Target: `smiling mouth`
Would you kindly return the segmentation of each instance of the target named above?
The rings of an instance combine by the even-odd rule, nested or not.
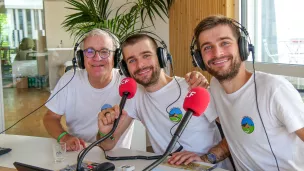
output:
[[[228,61],[228,59],[224,59],[226,60],[218,60],[211,63],[214,65],[224,63]]]
[[[210,61],[208,62],[209,66],[210,64],[215,65],[217,65],[225,63],[229,61],[231,59],[228,57],[221,57],[223,58],[218,58]]]
[[[151,71],[152,69],[152,67],[146,67],[146,68],[136,71],[135,75],[143,75]]]
[[[105,65],[100,65],[102,64],[98,65],[90,65],[93,67],[103,67]]]

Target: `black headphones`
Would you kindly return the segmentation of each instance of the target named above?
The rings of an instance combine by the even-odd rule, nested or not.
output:
[[[73,67],[76,68],[76,63],[80,69],[85,69],[84,60],[84,54],[82,49],[78,50],[77,49],[81,42],[82,43],[86,37],[87,34],[93,30],[89,30],[91,31],[87,32],[81,36],[80,36],[77,42],[74,47],[74,51],[75,57],[74,56],[72,63],[73,61]],[[120,60],[121,52],[120,53],[121,49],[118,47],[115,50],[113,58],[114,64],[114,68],[117,68]],[[101,29],[99,29],[109,34],[112,39],[114,43],[115,41],[117,45],[119,45],[119,40],[114,34],[107,30]],[[80,38],[84,37],[85,36],[80,42],[79,40]]]
[[[231,23],[232,23],[238,28],[245,34],[243,35],[241,34],[238,40],[239,53],[240,55],[241,61],[245,61],[247,60],[250,53],[251,52],[253,52],[254,48],[250,41],[246,40],[249,38],[250,39],[248,32],[244,26],[243,26],[238,22],[236,20],[230,19]],[[205,65],[203,61],[203,58],[201,54],[200,49],[195,49],[195,44],[196,46],[197,41],[194,34],[191,44],[190,49],[190,53],[192,57],[192,63],[194,67],[200,66],[199,67],[204,71],[206,71],[206,69]]]
[[[172,57],[168,50],[166,45],[164,41],[160,39],[160,37],[153,33],[148,32],[150,33],[148,34],[152,34],[158,37],[158,39],[152,37],[148,35],[147,36],[157,42],[161,42],[159,43],[163,46],[161,47],[157,47],[156,51],[157,53],[158,60],[159,62],[160,68],[165,68],[167,65],[167,61],[169,61],[172,65]],[[121,75],[125,75],[126,77],[130,77],[130,74],[128,70],[126,62],[122,59],[119,64],[120,72]],[[120,50],[120,54],[122,52],[121,48]],[[129,38],[127,36],[127,38],[125,40]],[[124,40],[123,42],[120,44],[123,44]]]

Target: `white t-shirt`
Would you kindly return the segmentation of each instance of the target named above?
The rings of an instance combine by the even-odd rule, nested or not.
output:
[[[183,108],[183,103],[188,91],[188,85],[184,78],[175,77],[180,85],[181,89],[179,87],[175,79],[159,90],[151,93],[147,92],[143,87],[139,85],[135,96],[133,99],[135,112],[131,113],[128,113],[130,117],[140,120],[146,128],[152,146],[155,153],[160,154],[164,153],[178,126],[173,127],[183,116],[186,112]],[[194,116],[191,118],[183,133],[178,141],[183,146],[183,150],[194,152],[200,155],[207,153],[209,149],[213,147],[219,143],[221,139],[220,134],[214,120],[216,118],[211,118],[203,114],[198,117]],[[172,152],[174,152],[179,146],[178,142]],[[224,166],[218,165],[221,167],[227,168],[230,163]],[[178,99],[180,89],[181,91],[181,95]],[[172,127],[172,135],[169,133]],[[211,115],[209,116],[213,117],[215,116]]]
[[[103,109],[111,107],[120,102],[121,98],[119,94],[119,86],[121,81],[124,77],[120,76],[117,69],[112,69],[112,79],[110,83],[105,87],[101,89],[97,89],[91,86],[88,79],[88,75],[86,70],[77,70],[75,75],[71,82],[56,95],[51,101],[46,104],[46,107],[55,113],[61,115],[65,114],[66,118],[66,122],[68,129],[69,134],[81,138],[87,142],[95,142],[98,129],[98,122],[97,124],[98,113]],[[133,131],[133,122],[130,127],[126,131],[115,147],[119,147],[130,148]],[[74,71],[72,70],[63,75],[57,84],[50,98],[60,89],[73,77]],[[124,110],[129,111],[129,110],[126,105]]]
[[[206,113],[214,114],[215,109],[219,116],[222,127],[230,148],[237,170],[277,170],[275,159],[270,149],[264,129],[257,110],[253,75],[238,91],[227,95],[217,79],[212,78],[210,86],[214,109],[210,113],[207,109]],[[281,77],[261,72],[256,72],[257,96],[259,110],[274,153],[277,159],[280,170],[297,170],[293,165],[304,170],[304,143],[295,133],[295,131],[304,127],[304,104],[299,94],[295,89],[288,81]]]

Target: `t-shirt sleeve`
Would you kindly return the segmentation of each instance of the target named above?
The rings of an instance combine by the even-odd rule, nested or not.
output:
[[[70,86],[68,85],[66,85],[71,79],[73,75],[74,74],[69,71],[62,76],[56,85],[49,98],[48,101],[45,106],[50,110],[55,113],[61,115],[65,114],[66,110],[66,105],[68,93],[68,92],[72,90],[69,90]],[[68,84],[73,84],[72,81]],[[73,79],[75,79],[74,77]]]
[[[135,98],[131,98],[133,99],[128,99],[125,105],[124,111],[125,110],[127,112],[128,116],[130,116],[132,118],[139,120],[138,116],[137,115],[135,103]]]
[[[210,95],[210,101],[208,106],[204,113],[204,114],[210,123],[214,121],[218,116],[217,112],[216,111],[214,98],[213,97],[210,90],[208,90]]]
[[[286,81],[288,83],[280,85],[275,91],[272,97],[271,102],[271,113],[277,117],[280,122],[284,124],[288,131],[290,133],[294,132],[304,127],[304,105],[300,95],[296,89],[288,82]]]

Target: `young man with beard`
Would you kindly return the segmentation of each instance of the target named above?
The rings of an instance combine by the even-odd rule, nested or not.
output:
[[[123,61],[130,77],[134,78],[139,85],[135,97],[132,99],[133,111],[124,113],[117,129],[114,134],[114,138],[120,138],[121,134],[128,125],[133,119],[137,119],[141,121],[146,128],[153,149],[155,153],[160,154],[164,153],[177,127],[176,125],[181,119],[185,111],[182,109],[184,98],[188,92],[189,85],[184,78],[177,77],[173,78],[166,74],[160,67],[160,62],[157,55],[157,45],[154,39],[144,34],[136,34],[126,39],[122,45]],[[183,153],[200,155],[207,154],[211,147],[215,151],[221,151],[217,153],[222,160],[229,156],[229,151],[226,144],[226,141],[222,141],[214,120],[213,115],[209,114],[198,117],[192,117],[179,140],[180,145],[183,146]],[[99,114],[99,130],[104,133],[108,132],[112,129],[114,120],[118,117],[120,107],[116,106],[114,108],[103,111]],[[108,139],[100,145],[106,150],[110,150],[116,143]],[[229,161],[219,163],[219,166],[226,169],[231,167]],[[171,164],[178,165],[182,163],[178,161]],[[176,146],[173,151],[174,151],[180,146]],[[189,163],[187,160],[185,164]]]
[[[195,29],[195,35],[197,46],[206,69],[213,77],[210,84],[210,90],[213,101],[205,114],[213,115],[216,110],[218,115],[230,149],[231,154],[234,160],[237,170],[304,170],[304,104],[298,92],[288,81],[281,77],[261,72],[249,72],[245,67],[245,63],[240,59],[246,59],[248,56],[241,56],[242,47],[239,44],[241,34],[239,27],[233,20],[223,16],[211,16],[202,20]]]
[[[114,35],[107,31],[99,29],[94,29],[86,34],[80,45],[80,49],[82,49],[83,63],[78,62],[79,67],[84,69],[77,70],[73,79],[71,79],[75,71],[70,71],[64,74],[59,81],[50,97],[55,96],[52,100],[47,103],[46,106],[49,110],[44,117],[44,124],[50,135],[60,142],[66,142],[68,152],[78,150],[83,146],[85,146],[85,142],[94,142],[98,131],[97,120],[99,112],[106,108],[111,107],[119,102],[121,98],[118,91],[120,82],[124,77],[120,75],[118,69],[113,68],[116,58],[115,51],[119,46],[119,41]],[[117,144],[118,147],[130,148],[133,130],[133,123],[130,124],[120,140]],[[64,130],[60,122],[61,118],[64,114],[66,117],[67,130]],[[63,88],[58,94],[54,96],[54,93],[58,92],[62,88]],[[67,85],[66,85],[70,79],[72,81]]]

